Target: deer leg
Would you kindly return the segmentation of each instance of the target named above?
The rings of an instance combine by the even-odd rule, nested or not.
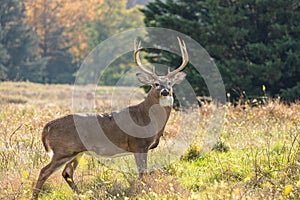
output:
[[[147,152],[145,153],[136,153],[134,154],[135,160],[136,163],[139,176],[139,178],[142,178],[144,173],[146,172],[147,168]]]
[[[79,157],[75,158],[70,162],[66,165],[62,173],[62,177],[63,176],[65,180],[71,188],[72,190],[78,194],[80,194],[80,192],[78,188],[74,182],[73,177],[74,172],[76,168],[78,165],[78,161]]]
[[[70,160],[70,158],[57,159],[53,157],[50,163],[43,168],[41,169],[38,180],[37,181],[36,185],[34,189],[33,194],[31,199],[34,200],[38,198],[38,194],[39,194],[44,183],[49,177],[52,173],[54,173],[57,169]]]

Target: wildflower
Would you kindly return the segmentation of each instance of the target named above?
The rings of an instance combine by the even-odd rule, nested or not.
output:
[[[249,173],[245,179],[244,178],[244,182],[246,182],[250,181],[253,176],[253,173]]]
[[[26,171],[23,171],[22,173],[22,177],[25,179],[27,179],[29,175],[30,174]]]
[[[241,191],[240,188],[235,188],[233,191],[234,196],[235,195],[239,195]]]
[[[293,188],[293,186],[292,185],[289,185],[285,186],[284,190],[284,194],[287,195],[289,195],[291,192]]]

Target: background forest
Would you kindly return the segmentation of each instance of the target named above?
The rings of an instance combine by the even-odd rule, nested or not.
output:
[[[0,50],[0,76],[1,80],[23,81],[27,80],[32,82],[47,83],[73,83],[76,71],[87,54],[98,44],[112,35],[130,28],[143,26],[143,15],[138,11],[138,7],[127,8],[127,0],[88,0],[84,1],[78,0],[5,0],[1,2],[0,10],[1,16],[0,39],[1,43]],[[113,72],[122,74],[123,71],[117,72]],[[105,84],[110,84],[108,80]]]
[[[234,1],[230,0],[164,0],[146,1],[130,0],[30,0],[2,0],[0,7],[0,80],[27,81],[42,83],[74,83],[76,72],[84,58],[97,44],[115,34],[133,28],[146,26],[167,28],[176,30],[190,36],[204,47],[215,61],[223,78],[226,89],[232,99],[242,97],[250,99],[254,97],[268,95],[275,97],[280,96],[283,100],[294,101],[300,98],[300,45],[299,41],[300,33],[300,3],[295,0],[280,0],[276,1],[264,0],[257,1],[251,0]],[[114,63],[114,67],[108,69],[100,82],[104,85],[113,85],[131,66],[122,65],[122,60]],[[191,67],[187,67],[188,79],[199,96],[208,95],[205,84],[199,74]],[[180,60],[166,54],[161,60],[169,61],[168,65],[177,65]]]

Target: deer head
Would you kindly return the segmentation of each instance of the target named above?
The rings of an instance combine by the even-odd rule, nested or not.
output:
[[[182,58],[182,64],[178,68],[171,72],[169,67],[168,70],[168,74],[164,76],[158,76],[155,72],[155,67],[153,66],[152,72],[146,69],[142,64],[139,55],[140,51],[144,48],[141,47],[141,42],[138,43],[138,48],[136,45],[136,40],[134,43],[134,60],[136,64],[140,69],[143,73],[137,73],[138,80],[142,83],[152,86],[150,93],[156,93],[151,95],[156,96],[159,100],[159,104],[164,107],[173,105],[173,85],[181,83],[185,78],[186,74],[180,71],[184,69],[188,63],[188,55],[184,41],[177,37],[179,44],[181,52]]]

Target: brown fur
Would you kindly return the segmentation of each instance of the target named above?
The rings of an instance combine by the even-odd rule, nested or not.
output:
[[[173,93],[172,86],[181,82],[185,77],[185,73],[180,71],[188,64],[188,56],[184,42],[178,38],[179,44],[183,58],[183,63],[179,68],[171,72],[166,76],[157,76],[154,72],[150,72],[142,66],[139,58],[140,42],[138,50],[134,44],[134,56],[136,64],[144,73],[138,73],[137,76],[140,82],[151,85],[152,87],[145,100],[137,105],[126,108],[118,112],[113,112],[110,114],[78,114],[68,115],[50,122],[45,125],[42,134],[42,141],[46,150],[52,157],[50,163],[40,170],[40,174],[33,192],[32,199],[37,199],[42,186],[49,176],[61,166],[65,165],[62,175],[74,192],[80,193],[73,179],[74,172],[78,164],[77,157],[83,152],[88,151],[92,151],[99,155],[106,156],[112,156],[123,153],[129,152],[134,154],[136,164],[138,169],[139,177],[142,177],[147,168],[147,155],[149,150],[157,147],[164,130],[170,114],[173,100],[162,103],[164,107],[160,106],[160,98],[172,97]]]

